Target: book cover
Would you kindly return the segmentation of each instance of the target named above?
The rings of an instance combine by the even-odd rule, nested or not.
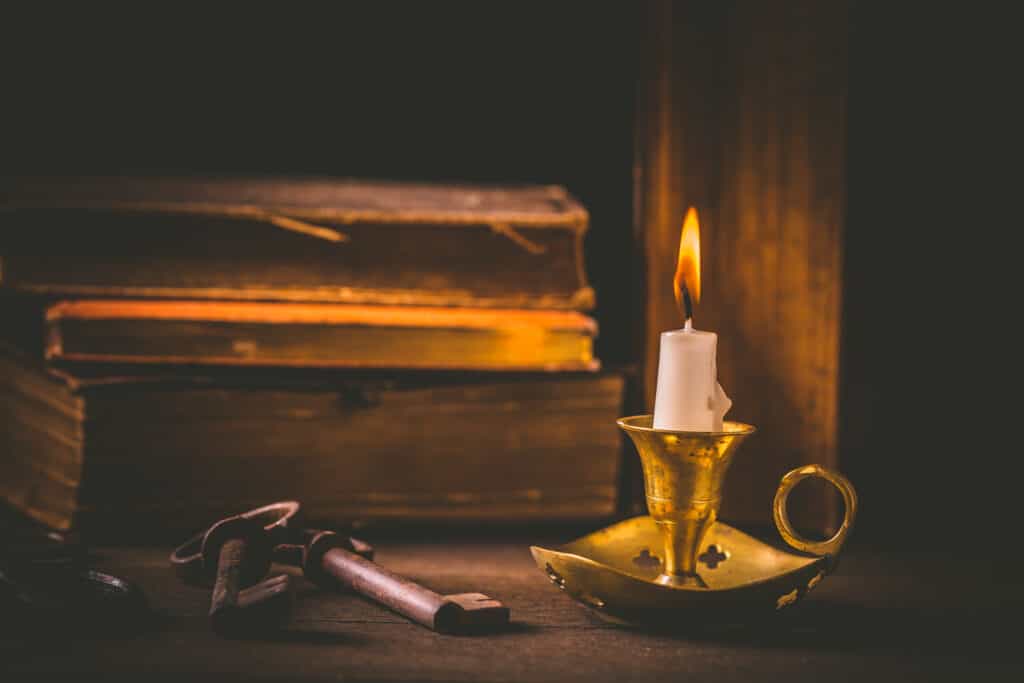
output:
[[[585,310],[594,305],[594,294],[585,277],[582,243],[588,224],[588,212],[561,187],[448,185],[305,179],[157,178],[12,179],[0,184],[0,286],[17,291],[60,297],[109,296],[360,303],[364,304],[572,309]]]
[[[558,520],[607,518],[616,512],[622,442],[615,420],[621,412],[623,380],[617,373],[495,376],[413,373],[391,376],[305,372],[230,372],[185,375],[159,372],[119,374],[109,369],[73,374],[50,369],[7,355],[0,362],[0,499],[53,528],[98,530],[106,534],[137,533],[153,523],[164,532],[201,526],[207,520],[278,499],[301,499],[310,517],[340,523],[361,520]]]

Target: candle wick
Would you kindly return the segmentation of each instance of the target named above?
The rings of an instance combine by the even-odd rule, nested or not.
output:
[[[684,319],[689,325],[689,321],[692,319],[693,311],[693,304],[687,287],[683,284],[679,289],[682,300],[682,311]]]
[[[685,331],[693,331],[693,327],[692,318],[688,317],[685,321],[684,328]]]

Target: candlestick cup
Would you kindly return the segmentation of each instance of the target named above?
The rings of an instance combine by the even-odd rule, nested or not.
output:
[[[725,476],[737,447],[756,430],[753,426],[737,422],[725,421],[721,432],[688,432],[653,429],[651,415],[621,418],[617,424],[630,436],[641,458],[648,510],[660,531],[663,542],[662,573],[657,579],[659,583],[674,586],[706,586],[697,571],[697,559],[705,534],[717,518]]]
[[[686,587],[707,587],[696,570],[698,555],[705,535],[717,519],[723,484],[734,453],[740,444],[756,430],[753,426],[737,422],[725,421],[721,432],[686,432],[653,428],[651,414],[618,419],[617,423],[632,439],[641,458],[648,511],[658,528],[663,542],[662,572],[656,582],[669,586]],[[790,546],[807,553],[831,557],[838,553],[855,521],[857,506],[856,492],[848,480],[840,474],[817,465],[805,465],[787,473],[782,477],[773,502],[773,518],[782,537]],[[807,477],[821,477],[833,485],[843,497],[845,508],[844,520],[835,534],[827,540],[817,541],[801,537],[790,524],[786,505],[789,494],[798,483]]]

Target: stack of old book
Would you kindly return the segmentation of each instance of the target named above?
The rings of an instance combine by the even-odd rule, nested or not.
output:
[[[592,348],[596,325],[584,312],[594,304],[585,276],[582,243],[589,216],[561,187],[473,187],[307,180],[149,179],[22,180],[6,184],[0,200],[0,499],[51,527],[104,529],[188,526],[276,499],[299,498],[313,519],[558,519],[608,516],[615,510],[620,449],[615,419],[620,413],[622,379],[599,369]]]

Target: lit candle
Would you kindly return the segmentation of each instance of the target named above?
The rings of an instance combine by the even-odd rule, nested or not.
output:
[[[674,292],[685,321],[683,329],[663,332],[660,337],[660,349],[653,422],[653,428],[683,431],[721,431],[723,418],[731,406],[731,402],[717,382],[717,337],[715,333],[696,330],[692,324],[692,304],[700,300],[700,259],[699,226],[696,209],[691,207],[684,221],[680,242],[677,268],[674,280]]]

